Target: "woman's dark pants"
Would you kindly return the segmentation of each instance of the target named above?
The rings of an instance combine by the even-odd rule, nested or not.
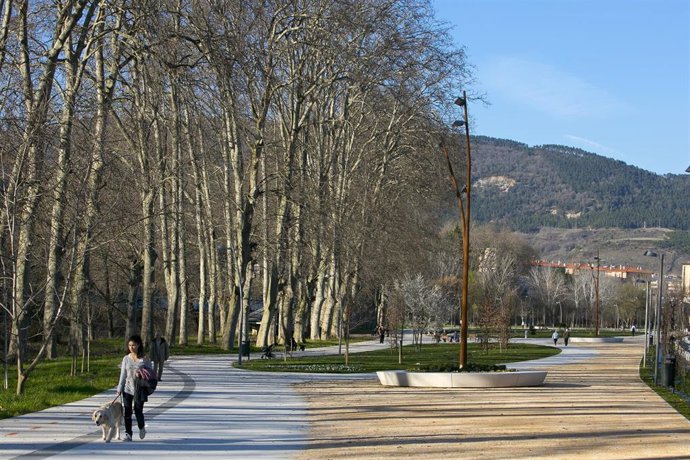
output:
[[[137,421],[137,425],[140,430],[145,427],[145,423],[143,411],[143,402],[137,404],[133,404],[134,396],[127,393],[123,391],[124,407],[125,429],[127,434],[132,435],[132,406],[134,406],[134,411]]]

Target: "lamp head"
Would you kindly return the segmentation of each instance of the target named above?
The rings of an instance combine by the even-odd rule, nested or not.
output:
[[[652,257],[657,257],[657,253],[653,251],[649,250],[646,250],[643,255],[645,256]]]
[[[461,127],[465,125],[465,122],[461,120],[455,120],[452,124],[453,127]]]
[[[685,171],[685,172],[690,173],[690,165]]]
[[[464,97],[457,97],[454,102],[457,105],[461,107],[465,105],[466,103],[466,101]]]

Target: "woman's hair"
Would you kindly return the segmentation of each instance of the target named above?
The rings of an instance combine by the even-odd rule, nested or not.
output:
[[[142,357],[144,353],[143,344],[142,338],[138,335],[132,335],[128,340],[128,345],[130,341],[138,344],[136,353],[138,358]]]

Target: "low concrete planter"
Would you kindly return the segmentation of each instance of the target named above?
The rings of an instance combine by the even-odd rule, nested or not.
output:
[[[535,386],[543,385],[547,372],[542,371],[474,372],[412,372],[395,370],[397,371],[377,371],[377,375],[381,384],[385,386],[418,387],[472,388],[489,388]]]
[[[573,343],[620,343],[624,341],[624,337],[572,337],[568,340]]]

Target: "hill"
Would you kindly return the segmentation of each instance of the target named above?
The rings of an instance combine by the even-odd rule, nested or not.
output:
[[[616,228],[590,229],[569,229],[544,227],[535,233],[524,233],[520,235],[536,249],[542,258],[551,261],[590,263],[594,264],[594,258],[599,252],[600,264],[608,266],[616,266],[637,267],[654,272],[658,271],[659,259],[644,256],[644,252],[649,249],[664,252],[665,256],[664,270],[669,274],[680,275],[682,263],[690,263],[690,252],[678,247],[668,244],[672,230],[660,228],[636,229],[632,230]]]
[[[690,175],[658,175],[624,163],[575,148],[555,145],[529,146],[514,141],[478,136],[472,138],[473,164],[473,218],[478,224],[495,223],[506,226],[523,235],[546,259],[585,262],[592,259],[599,249],[602,263],[653,268],[657,262],[641,255],[645,249],[653,248],[667,253],[667,268],[678,274],[682,262],[690,262],[690,220],[689,215]]]
[[[474,215],[479,223],[496,222],[505,224],[517,231],[534,232],[543,227],[575,228],[603,228],[612,227],[628,229],[660,227],[678,230],[689,230],[690,179],[684,175],[658,175],[624,163],[571,147],[548,145],[532,147],[516,142],[479,136],[472,138],[473,157]]]

